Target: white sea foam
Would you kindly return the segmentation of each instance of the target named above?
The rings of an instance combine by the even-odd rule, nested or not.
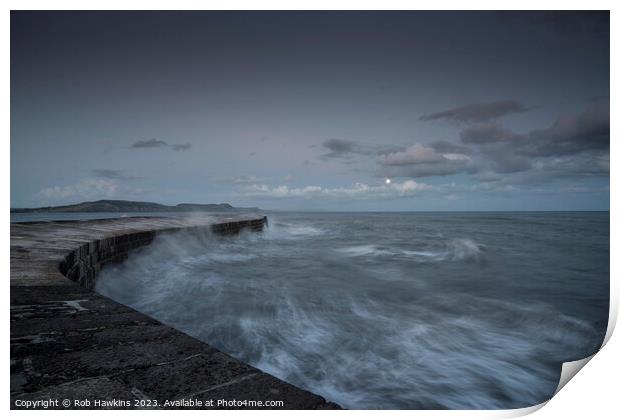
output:
[[[302,239],[303,237],[324,235],[325,231],[309,224],[294,223],[284,223],[275,221],[270,223],[266,228],[264,232],[264,235],[272,239],[286,239],[295,240]]]
[[[388,248],[375,245],[370,244],[366,245],[363,245],[341,248],[337,250],[348,256],[354,257],[371,256],[391,256],[398,255],[398,252],[393,251]]]
[[[343,254],[350,257],[410,257],[414,260],[422,262],[461,261],[467,260],[478,261],[484,256],[484,247],[471,239],[463,239],[459,238],[447,241],[442,245],[441,250],[410,250],[397,247],[389,247],[370,244],[339,248],[338,251]]]
[[[310,226],[298,225],[286,226],[287,231],[292,235],[311,235],[311,236],[323,234],[324,232],[320,229]]]
[[[218,238],[205,234],[179,234],[158,236],[150,246],[136,252],[122,264],[103,269],[96,290],[175,327],[265,371],[349,408],[516,408],[535,404],[549,398],[557,385],[561,362],[586,356],[596,350],[602,336],[596,321],[606,314],[603,307],[598,313],[596,306],[607,291],[604,275],[585,274],[582,267],[605,267],[605,236],[582,245],[590,237],[569,232],[576,223],[566,223],[567,236],[558,238],[558,252],[547,244],[551,235],[542,227],[522,241],[514,230],[509,243],[501,234],[515,225],[512,219],[484,236],[479,233],[486,220],[473,224],[419,222],[419,216],[372,216],[348,223],[342,219],[302,217],[282,222],[271,220],[269,229],[262,234],[244,233],[239,236]],[[568,253],[575,248],[580,271],[576,277]],[[392,229],[374,229],[380,223]],[[367,229],[358,229],[361,220]],[[594,256],[583,256],[584,249]]]

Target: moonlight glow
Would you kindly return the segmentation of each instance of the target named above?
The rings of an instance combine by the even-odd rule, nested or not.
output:
[[[389,185],[391,183],[391,179],[387,178],[385,179],[385,183]]]

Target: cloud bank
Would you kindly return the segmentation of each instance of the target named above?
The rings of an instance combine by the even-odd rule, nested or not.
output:
[[[118,191],[118,187],[116,183],[110,180],[86,178],[72,185],[60,186],[53,186],[40,190],[36,195],[41,199],[53,201],[68,199],[74,199],[107,198],[114,197]]]
[[[124,171],[111,169],[92,169],[92,173],[95,177],[100,178],[115,180],[128,181],[132,180],[141,179],[138,177],[125,174]]]
[[[400,183],[395,183],[380,185],[369,185],[365,183],[355,183],[350,187],[329,188],[320,186],[290,187],[283,185],[275,187],[270,187],[264,184],[255,184],[250,186],[238,194],[248,197],[259,198],[273,198],[277,199],[292,198],[309,198],[372,199],[380,198],[384,199],[414,196],[421,192],[433,190],[432,186],[411,180],[407,180]]]
[[[495,102],[471,104],[422,116],[420,119],[424,121],[439,120],[451,120],[459,122],[481,122],[496,119],[507,115],[526,112],[529,109],[519,102],[514,100],[504,100]]]
[[[152,138],[153,139],[137,141],[131,145],[131,148],[140,149],[166,148],[176,151],[181,151],[188,150],[193,146],[189,143],[181,144],[170,144],[165,141]]]
[[[610,116],[609,103],[601,101],[589,104],[582,112],[560,116],[547,128],[518,133],[506,128],[495,121],[481,121],[527,108],[517,103],[503,101],[483,105],[470,105],[436,114],[436,118],[451,118],[469,122],[459,133],[460,144],[443,141],[426,144],[416,143],[396,152],[378,155],[379,176],[404,177],[433,177],[460,174],[481,174],[485,179],[495,178],[499,180],[503,175],[532,172],[529,176],[521,176],[517,180],[553,180],[561,177],[582,176],[608,176],[609,166],[610,128]]]

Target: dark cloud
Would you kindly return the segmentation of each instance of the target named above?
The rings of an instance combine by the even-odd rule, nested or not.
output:
[[[333,155],[330,157],[336,157],[348,154],[352,152],[356,143],[354,141],[342,139],[333,138],[326,140],[322,143],[322,147],[323,147],[329,150],[328,155]]]
[[[438,141],[426,144],[414,144],[408,147],[366,147],[354,141],[337,139],[326,140],[321,146],[330,151],[322,157],[349,157],[355,154],[377,155],[377,175],[391,177],[422,177],[464,174],[482,174],[482,178],[490,180],[506,178],[525,182],[531,179],[557,179],[562,177],[593,176],[607,176],[609,172],[609,144],[610,122],[608,100],[591,102],[584,111],[578,114],[562,116],[547,128],[523,133],[518,133],[504,127],[496,122],[488,121],[471,124],[459,131],[460,143]],[[460,120],[473,120],[474,112],[469,109],[467,118],[461,108],[453,112],[451,118],[460,113]],[[478,107],[476,114],[478,119],[493,114],[488,109],[483,112]],[[496,108],[494,115],[499,115]]]
[[[499,125],[494,123],[485,123],[468,127],[462,130],[460,134],[460,138],[463,143],[476,144],[483,144],[508,141],[516,140],[521,137],[505,129]]]
[[[440,153],[456,153],[467,154],[471,153],[471,149],[465,146],[445,141],[437,141],[429,144],[434,150]]]
[[[468,155],[456,153],[441,153],[429,145],[415,144],[405,149],[397,152],[379,155],[378,162],[380,166],[379,172],[380,176],[397,177],[401,176],[414,177],[439,176],[450,175],[465,172],[473,172],[476,170],[471,159]]]
[[[534,130],[524,134],[515,133],[495,123],[478,124],[463,129],[460,134],[461,141],[475,148],[474,153],[488,170],[496,173],[505,174],[529,171],[536,168],[539,174],[545,174],[557,178],[562,171],[568,174],[588,173],[588,166],[592,167],[592,174],[605,173],[604,166],[605,160],[600,158],[609,154],[610,123],[608,102],[604,101],[591,104],[581,113],[559,117],[548,129]],[[586,159],[578,156],[585,155],[590,156]]]
[[[376,145],[363,144],[359,142],[351,140],[333,138],[326,140],[320,144],[321,148],[327,151],[327,152],[318,157],[322,160],[334,158],[342,158],[342,163],[349,164],[357,162],[353,158],[355,155],[371,157],[386,155],[402,151],[405,148],[401,145],[386,144]],[[313,145],[312,147],[317,147],[317,145]]]
[[[165,147],[169,145],[164,141],[158,140],[154,138],[151,138],[153,139],[138,141],[136,142],[130,147],[135,148],[152,148]]]
[[[189,143],[181,144],[170,144],[165,141],[152,138],[152,139],[140,141],[135,142],[130,148],[170,148],[175,151],[182,151],[190,149],[193,146]]]
[[[560,117],[548,129],[531,132],[528,147],[525,153],[532,156],[558,156],[574,154],[588,150],[609,150],[610,144],[610,112],[609,103],[598,103],[589,106],[584,112],[576,115],[568,115]]]
[[[500,178],[510,175],[509,179],[525,181],[580,176],[606,176],[609,172],[609,104],[604,101],[589,105],[582,113],[560,117],[547,129],[530,131],[524,134],[516,133],[493,122],[484,122],[466,127],[460,133],[461,144],[446,142],[436,142],[426,145],[414,145],[406,149],[380,155],[378,161],[380,166],[379,174],[383,176],[404,176],[419,177],[452,175],[460,173],[474,174],[482,171],[486,179]],[[477,118],[469,108],[467,117],[462,108],[450,111],[446,117],[467,121],[491,116],[491,111],[476,112]],[[512,174],[520,174],[516,179]]]
[[[578,174],[605,175],[605,159],[600,157],[608,154],[610,129],[609,106],[607,101],[592,102],[582,113],[561,116],[549,128],[517,134],[495,122],[485,120],[512,112],[524,111],[525,107],[512,101],[464,107],[444,112],[442,117],[436,114],[436,118],[450,118],[461,121],[478,122],[464,128],[460,133],[461,144],[440,141],[424,145],[415,144],[407,148],[389,148],[382,150],[366,147],[352,140],[328,139],[320,145],[329,151],[320,158],[349,158],[355,154],[378,155],[378,174],[382,176],[399,177],[419,177],[452,175],[462,173],[473,174],[479,172],[502,175],[535,172],[539,178],[547,175],[550,179]],[[568,157],[591,152],[590,158],[557,159],[561,157]]]
[[[359,143],[351,140],[333,138],[325,140],[321,143],[321,147],[328,151],[319,157],[322,159],[341,158],[349,158],[353,155],[358,154],[366,155],[371,153]]]
[[[601,154],[593,152],[591,153],[584,153],[574,156],[566,156],[549,159],[541,168],[550,173],[555,177],[588,176],[609,176],[610,160],[609,154]]]
[[[418,164],[432,164],[441,162],[445,160],[444,156],[431,147],[419,144],[415,144],[405,149],[397,152],[380,155],[379,162],[381,165],[392,166],[396,166]]]
[[[495,102],[471,104],[464,106],[434,113],[420,117],[421,120],[433,120],[444,119],[462,122],[482,122],[495,119],[506,115],[525,112],[529,109],[516,100],[505,100]]]
[[[482,165],[488,170],[496,173],[505,174],[526,171],[532,168],[531,158],[524,155],[521,151],[527,144],[527,136],[516,134],[496,124],[480,124],[463,129],[460,134],[461,141],[471,145],[473,149],[472,154],[476,156]]]
[[[139,177],[132,176],[126,175],[123,171],[110,169],[93,169],[92,174],[98,178],[102,178],[114,180],[132,180],[139,179]]]
[[[485,157],[489,167],[495,172],[501,174],[505,174],[528,171],[533,168],[531,159],[525,156],[515,153],[514,149],[509,145],[501,144],[494,144],[492,145],[488,145],[480,149],[480,153]]]
[[[537,159],[530,170],[506,174],[502,174],[495,179],[492,179],[493,173],[485,174],[494,185],[522,185],[530,187],[535,186],[543,186],[558,180],[567,180],[582,181],[586,179],[597,178],[609,178],[609,155],[587,152],[579,155],[550,158]]]
[[[189,150],[192,146],[191,144],[187,143],[185,144],[176,144],[172,145],[172,149],[176,151],[178,151]]]
[[[401,151],[405,149],[405,147],[401,145],[379,145],[381,146],[374,147],[371,152],[367,154],[378,156],[387,154],[394,153]]]

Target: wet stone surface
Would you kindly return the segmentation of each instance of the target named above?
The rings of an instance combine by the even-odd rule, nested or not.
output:
[[[93,291],[97,275],[103,265],[124,259],[132,249],[149,244],[158,233],[184,229],[206,229],[218,234],[234,234],[243,229],[261,230],[267,219],[262,216],[238,216],[202,222],[170,218],[130,218],[90,221],[23,223],[11,224],[11,408],[51,408],[64,409],[147,408],[262,408],[255,406],[217,404],[217,400],[236,401],[281,401],[275,409],[331,409],[339,407],[310,392],[300,389],[235,359],[202,342]],[[213,401],[214,405],[188,406],[187,400]],[[166,401],[178,404],[164,406]],[[86,402],[79,406],[76,401]]]

